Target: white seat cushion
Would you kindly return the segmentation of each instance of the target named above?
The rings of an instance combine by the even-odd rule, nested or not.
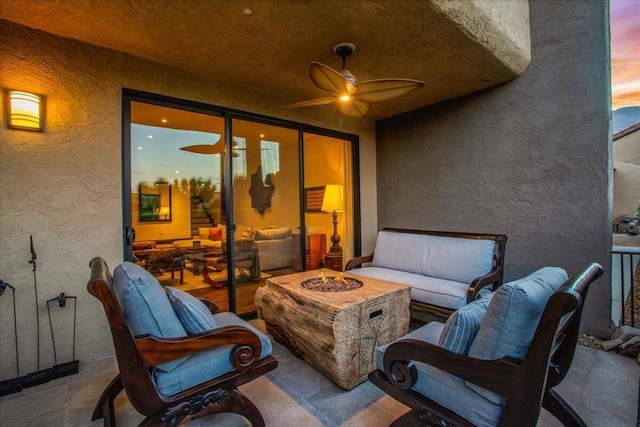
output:
[[[466,297],[469,284],[411,273],[387,268],[375,267],[365,267],[363,268],[358,268],[348,271],[352,274],[405,284],[411,286],[411,299],[416,301],[456,310],[466,305]]]

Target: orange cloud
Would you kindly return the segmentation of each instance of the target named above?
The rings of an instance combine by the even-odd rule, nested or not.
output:
[[[640,47],[640,0],[611,0],[610,4],[611,26],[611,63],[612,97],[613,110],[627,106],[640,106]]]

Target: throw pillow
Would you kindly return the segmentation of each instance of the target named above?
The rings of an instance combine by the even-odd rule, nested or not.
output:
[[[174,311],[189,334],[196,334],[216,329],[218,326],[213,315],[203,302],[186,292],[170,287],[166,287],[165,291]]]
[[[544,267],[524,278],[504,284],[495,291],[475,340],[473,342],[469,351],[469,357],[485,360],[497,360],[505,356],[512,357],[516,359],[523,359],[526,354],[547,302],[551,296],[568,278],[567,273],[562,268],[554,267]],[[501,405],[505,401],[503,397],[467,381],[466,385],[491,402]]]
[[[209,228],[209,240],[216,241],[222,241],[222,228],[220,227],[215,227],[213,228]]]
[[[438,345],[451,351],[466,356],[479,330],[489,304],[495,293],[490,294],[467,305],[457,310],[447,319],[439,339]]]
[[[251,240],[253,237],[253,232],[254,234],[253,227],[249,226],[243,231],[241,235],[241,239],[246,240]]]

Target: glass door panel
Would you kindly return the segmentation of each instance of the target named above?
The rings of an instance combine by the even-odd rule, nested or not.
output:
[[[308,133],[304,133],[304,169],[305,195],[306,261],[305,270],[315,269],[322,265],[341,272],[345,264],[354,254],[353,194],[352,147],[350,141]],[[298,270],[304,266],[296,265]]]
[[[227,289],[223,287],[224,282],[219,276],[227,269],[222,246],[223,229],[218,225],[224,222],[222,159],[224,150],[224,119],[221,117],[141,102],[132,101],[130,110],[131,200],[130,224],[135,231],[135,239],[132,244],[132,259],[153,274],[165,286],[172,286],[213,301],[223,310],[229,310]]]
[[[231,217],[235,226],[233,250],[235,275],[234,293],[238,315],[253,313],[255,309],[253,302],[256,289],[264,285],[269,277],[292,273],[293,253],[295,246],[292,242],[294,234],[299,233],[300,217],[299,131],[291,129],[233,118],[231,125],[232,133],[231,150],[233,154],[231,167],[232,177],[231,186],[227,186],[232,192],[233,208]]]

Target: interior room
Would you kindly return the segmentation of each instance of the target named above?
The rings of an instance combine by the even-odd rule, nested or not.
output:
[[[633,184],[621,189],[626,163],[614,169],[611,99],[609,1],[516,0],[501,2],[428,0],[343,2],[177,0],[168,2],[8,0],[0,2],[0,84],[2,88],[0,154],[0,425],[135,425],[155,418],[158,424],[363,426],[446,420],[454,425],[494,425],[513,416],[517,387],[504,385],[525,369],[533,386],[517,414],[525,425],[560,426],[573,416],[557,406],[568,406],[588,425],[636,425],[640,368],[635,358],[604,351],[602,345],[636,327],[624,297],[635,282],[618,292],[613,285],[637,274],[635,248],[628,261],[612,259],[615,235],[612,224],[633,207]],[[553,282],[536,303],[537,317],[522,322],[530,334],[522,352],[486,355],[469,343],[464,354],[443,347],[444,329],[478,306],[485,321],[506,292],[528,282]],[[390,366],[405,337],[428,344],[410,350],[420,368],[397,368],[417,393],[425,393],[423,367],[440,360],[456,372],[446,378],[471,400],[472,415],[449,405],[457,396],[407,400]],[[451,300],[428,300],[444,286],[457,289]],[[474,376],[492,363],[502,382]],[[624,214],[614,202],[614,177],[624,196]],[[153,316],[165,307],[173,327]],[[481,368],[458,368],[477,357]],[[599,347],[586,345],[584,336],[597,340]],[[555,375],[546,364],[560,365]],[[516,306],[514,316],[529,312]]]

